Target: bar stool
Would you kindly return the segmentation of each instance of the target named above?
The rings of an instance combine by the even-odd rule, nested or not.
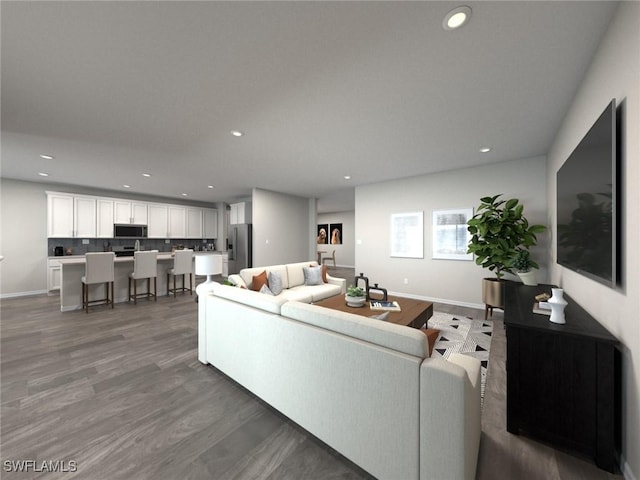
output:
[[[192,272],[193,266],[193,250],[176,250],[174,257],[174,261],[173,268],[167,269],[167,296],[172,292],[175,299],[177,290],[181,292],[189,291],[190,295],[192,295],[193,287],[193,276]],[[182,276],[182,287],[178,288],[176,286],[176,277],[180,275]],[[185,283],[185,275],[189,273],[189,288],[186,288]],[[170,277],[173,276],[173,289],[170,288]]]
[[[129,302],[132,298],[137,305],[137,298],[142,297],[149,298],[154,296],[154,301],[157,301],[157,249],[150,251],[138,251],[134,253],[134,271],[129,274],[129,289],[128,287]],[[137,294],[137,281],[140,279],[147,279],[147,293]],[[152,295],[151,291],[151,281],[152,277],[154,282],[154,291]],[[133,283],[133,295],[131,292],[131,287]]]
[[[82,307],[88,314],[89,304],[104,304],[106,305],[111,304],[112,309],[114,306],[114,264],[115,254],[112,252],[95,252],[85,254],[85,275],[81,277],[82,295]],[[104,283],[106,287],[106,298],[95,300],[89,300],[89,285],[95,284]]]

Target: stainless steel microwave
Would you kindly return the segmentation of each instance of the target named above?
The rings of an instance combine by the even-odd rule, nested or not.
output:
[[[120,224],[114,224],[114,238],[147,238],[147,225]]]

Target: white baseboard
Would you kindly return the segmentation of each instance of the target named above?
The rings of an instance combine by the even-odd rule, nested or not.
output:
[[[621,455],[621,469],[623,476],[626,480],[637,480],[637,478],[633,473],[631,469],[624,456],[625,455]]]
[[[21,297],[26,296],[33,296],[38,295],[47,294],[47,290],[36,290],[38,291],[34,291],[20,292],[10,293],[0,294],[0,299],[9,298]]]
[[[469,308],[476,309],[484,311],[486,305],[482,304],[479,304],[464,302],[457,301],[449,299],[445,299],[433,297],[412,294],[401,292],[394,292],[390,291],[389,294],[392,295],[420,300],[424,301],[433,302],[464,307]]]

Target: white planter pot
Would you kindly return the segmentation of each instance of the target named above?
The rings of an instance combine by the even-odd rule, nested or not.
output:
[[[345,295],[345,299],[348,306],[353,307],[363,307],[366,301],[366,297],[364,296],[360,297],[356,297],[350,296]]]
[[[533,286],[537,286],[538,284],[536,277],[535,270],[531,270],[527,272],[518,272],[518,275],[524,285]]]

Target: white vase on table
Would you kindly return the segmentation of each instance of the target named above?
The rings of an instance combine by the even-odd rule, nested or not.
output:
[[[552,296],[547,302],[551,309],[551,315],[549,319],[551,322],[559,324],[565,324],[566,323],[564,311],[568,303],[563,296],[563,289],[559,288],[552,288]]]

